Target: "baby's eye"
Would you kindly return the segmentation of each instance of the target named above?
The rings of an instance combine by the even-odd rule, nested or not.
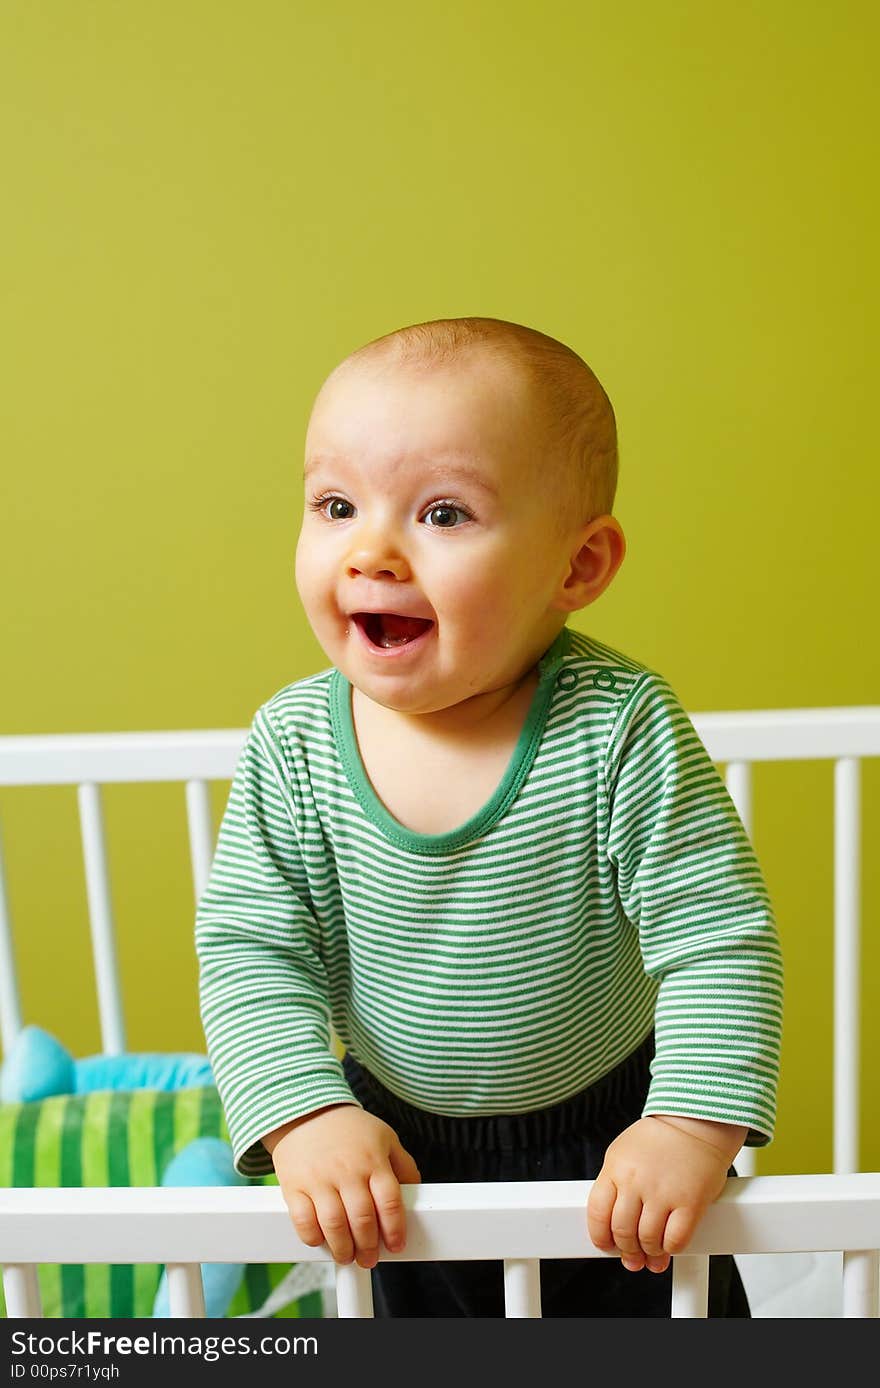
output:
[[[462,516],[466,522],[472,518],[470,512],[465,508],[450,501],[434,502],[425,513],[425,517],[432,517],[437,518],[427,528],[459,528],[454,520],[456,515]]]
[[[350,518],[349,514],[340,514],[339,508],[349,508],[349,512],[353,512],[354,509],[349,502],[338,496],[329,494],[325,494],[316,497],[308,503],[312,511],[325,513],[330,520],[342,520]]]

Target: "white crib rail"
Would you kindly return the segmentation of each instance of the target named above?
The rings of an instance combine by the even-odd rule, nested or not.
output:
[[[0,1233],[8,1313],[12,1317],[40,1315],[35,1264],[42,1262],[165,1263],[169,1270],[170,1307],[173,1316],[205,1316],[198,1265],[213,1262],[330,1261],[325,1247],[309,1248],[297,1239],[279,1187],[0,1189]],[[686,1255],[674,1259],[672,1316],[706,1317],[709,1254],[844,1251],[843,1314],[848,1317],[878,1317],[878,1248],[880,1244],[880,1173],[734,1178],[703,1218]],[[585,1209],[592,1182],[561,1181],[484,1184],[438,1184],[403,1187],[409,1228],[405,1253],[382,1256],[391,1262],[497,1258],[505,1262],[506,1314],[510,1317],[540,1316],[539,1259],[605,1257],[587,1239]],[[336,1269],[338,1315],[372,1316],[370,1272],[351,1265]]]

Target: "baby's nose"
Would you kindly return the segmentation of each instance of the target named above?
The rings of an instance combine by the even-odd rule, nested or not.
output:
[[[385,575],[404,580],[409,578],[411,571],[407,560],[397,547],[387,544],[361,544],[348,557],[348,576],[378,577]]]

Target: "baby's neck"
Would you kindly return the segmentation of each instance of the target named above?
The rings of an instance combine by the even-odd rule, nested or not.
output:
[[[523,720],[538,682],[537,666],[533,666],[516,681],[497,689],[485,691],[444,709],[423,713],[408,713],[388,708],[371,700],[355,687],[352,692],[354,706],[372,719],[375,725],[387,724],[390,733],[405,731],[437,741],[461,743],[472,741],[478,742],[491,737],[512,718]]]

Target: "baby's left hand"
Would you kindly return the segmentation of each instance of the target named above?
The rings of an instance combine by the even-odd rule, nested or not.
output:
[[[620,1252],[624,1268],[636,1272],[647,1266],[651,1272],[660,1273],[667,1269],[672,1254],[684,1252],[705,1209],[724,1189],[730,1163],[747,1135],[746,1127],[681,1117],[652,1115],[638,1120],[618,1136],[607,1149],[603,1166],[591,1190],[587,1210],[588,1233],[595,1246],[607,1252]]]

